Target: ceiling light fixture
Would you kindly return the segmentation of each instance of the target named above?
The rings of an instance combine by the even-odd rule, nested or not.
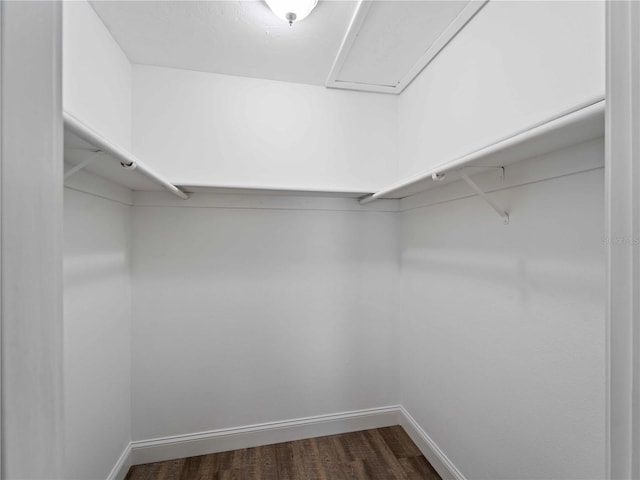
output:
[[[288,22],[290,26],[295,22],[300,21],[307,17],[316,6],[319,0],[265,0],[265,1],[275,15],[280,18]]]

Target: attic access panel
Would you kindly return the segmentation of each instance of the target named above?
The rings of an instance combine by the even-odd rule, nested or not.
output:
[[[382,1],[362,0],[356,10],[326,83],[327,87],[345,89],[399,94],[485,4],[487,0],[411,1]]]

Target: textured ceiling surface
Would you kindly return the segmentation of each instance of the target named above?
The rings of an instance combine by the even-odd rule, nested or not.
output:
[[[311,84],[323,85],[354,13],[356,2],[349,0],[336,1],[322,0],[309,17],[291,26],[274,16],[263,0],[217,1],[91,1],[92,5],[132,63],[161,66]]]

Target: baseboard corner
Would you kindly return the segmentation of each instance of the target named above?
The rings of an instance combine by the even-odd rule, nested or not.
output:
[[[429,462],[444,480],[466,480],[466,478],[454,464],[437,445],[422,428],[403,406],[400,406],[400,424],[411,438]]]
[[[132,464],[132,446],[130,441],[123,451],[106,480],[124,480]]]

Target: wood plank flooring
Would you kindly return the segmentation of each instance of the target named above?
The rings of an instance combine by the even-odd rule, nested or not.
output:
[[[400,426],[394,426],[351,433],[321,437],[181,459],[135,466],[131,468],[125,480],[397,480],[442,480],[439,476]]]

